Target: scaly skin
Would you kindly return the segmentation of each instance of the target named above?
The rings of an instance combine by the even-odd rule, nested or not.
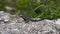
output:
[[[25,10],[27,9],[23,9],[22,12],[23,13],[19,16],[23,18],[26,23],[30,22],[28,21],[37,22],[43,20],[45,19],[43,19],[35,20],[26,16],[27,11]]]
[[[27,24],[29,21],[36,22],[44,20],[44,19],[35,20],[25,16],[26,15],[22,15],[19,17],[22,17]]]

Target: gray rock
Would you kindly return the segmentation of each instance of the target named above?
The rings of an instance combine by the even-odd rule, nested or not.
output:
[[[55,21],[57,25],[58,23],[60,26],[60,19],[57,19],[57,21]]]
[[[0,34],[60,34],[60,25],[59,25],[55,23],[56,21],[54,23],[54,20],[43,20],[38,22],[34,22],[30,21],[29,23],[25,23],[23,19],[20,17],[16,15],[11,15],[11,14],[0,11]]]

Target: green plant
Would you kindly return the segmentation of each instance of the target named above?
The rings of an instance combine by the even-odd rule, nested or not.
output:
[[[20,15],[24,9],[27,13],[26,12],[26,16],[33,18],[37,18],[50,19],[55,19],[60,18],[60,0],[56,1],[58,0],[40,0],[40,2],[39,2],[36,0],[20,0],[16,1],[18,0],[13,0],[13,1],[9,3],[10,2],[0,1],[0,10],[4,10],[5,12],[5,8],[3,7],[8,6],[13,7],[17,9],[16,11],[13,11],[10,13]]]

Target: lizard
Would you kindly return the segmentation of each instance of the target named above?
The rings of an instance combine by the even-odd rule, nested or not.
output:
[[[23,18],[26,23],[30,22],[28,21],[36,22],[44,20],[45,19],[41,19],[35,20],[26,16],[26,12],[28,12],[24,10],[23,12],[22,10],[22,14],[19,16]]]
[[[24,15],[20,15],[20,17],[22,17],[27,24],[29,21],[36,22],[44,20],[45,19],[33,19],[28,17]]]

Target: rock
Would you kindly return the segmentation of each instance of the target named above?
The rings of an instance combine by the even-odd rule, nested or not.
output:
[[[4,13],[3,11],[0,11],[0,21],[8,22],[9,23],[21,22],[24,20],[22,18],[15,15],[12,15],[8,13]]]
[[[13,8],[8,6],[5,6],[5,9],[10,11],[14,9]]]
[[[54,22],[58,22],[54,20],[45,20],[47,19],[40,21],[36,22],[32,22],[32,21],[28,23],[25,23],[23,19],[23,18],[20,17],[16,15],[12,15],[8,13],[6,13],[2,11],[0,11],[0,34],[60,34],[60,25],[59,25]]]
[[[10,14],[9,13],[5,13],[2,11],[0,11],[0,20],[7,21],[10,19]]]
[[[60,19],[57,19],[56,24],[59,24],[60,26]]]

